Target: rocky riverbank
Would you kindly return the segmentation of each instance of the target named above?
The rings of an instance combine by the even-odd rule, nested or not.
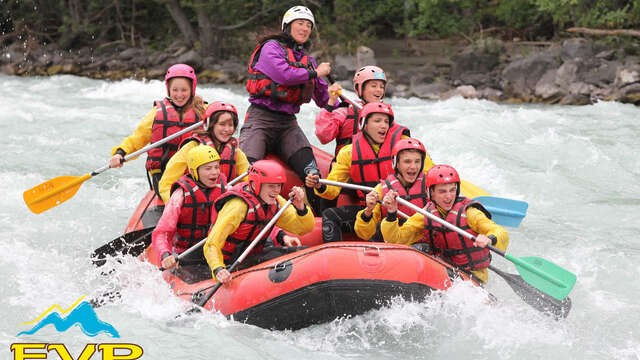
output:
[[[638,56],[627,56],[622,49],[608,48],[605,43],[582,38],[573,38],[558,42],[504,42],[492,39],[479,40],[470,45],[446,41],[410,41],[382,40],[373,44],[371,48],[361,46],[355,56],[339,55],[332,59],[333,72],[344,87],[351,88],[350,78],[358,67],[368,64],[377,64],[386,70],[390,79],[388,91],[394,96],[407,97],[413,96],[437,100],[459,95],[468,98],[478,98],[501,102],[514,102],[576,104],[588,104],[600,100],[640,104],[640,66]],[[71,74],[94,78],[118,80],[126,78],[147,79],[161,79],[168,66],[174,63],[189,63],[197,69],[200,83],[231,84],[242,83],[246,77],[246,59],[219,60],[211,57],[202,57],[195,51],[176,42],[163,51],[153,51],[142,48],[125,48],[120,45],[102,47],[98,49],[86,48],[72,51],[59,49],[54,43],[45,46],[14,43],[4,48],[0,57],[0,72],[13,75],[36,76]],[[313,54],[320,59],[326,59],[323,53]]]

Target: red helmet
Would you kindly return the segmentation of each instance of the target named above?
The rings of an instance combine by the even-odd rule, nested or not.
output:
[[[224,102],[216,101],[209,104],[206,109],[204,116],[203,123],[203,127],[206,131],[209,127],[210,121],[211,116],[215,113],[219,111],[226,111],[235,114],[234,121],[234,128],[237,128],[238,122],[238,114],[236,108],[232,104]]]
[[[184,64],[175,64],[169,67],[165,75],[165,82],[167,90],[167,94],[169,97],[169,79],[177,77],[182,77],[190,79],[192,84],[192,96],[194,96],[196,88],[197,80],[196,74],[194,70],[191,66]]]
[[[427,186],[431,191],[431,187],[440,184],[457,183],[457,197],[460,192],[460,178],[456,170],[452,166],[446,165],[436,165],[429,169],[426,176]]]
[[[365,83],[370,80],[382,80],[386,84],[387,80],[384,71],[380,67],[374,66],[365,66],[355,72],[353,80],[354,89],[357,95],[362,99],[362,92],[364,88]]]
[[[259,195],[262,183],[280,183],[284,184],[286,181],[285,169],[277,162],[272,160],[259,160],[252,164],[249,170],[249,181],[254,183],[254,187],[255,193]]]
[[[386,114],[390,116],[389,127],[393,126],[394,115],[390,105],[385,103],[379,102],[371,102],[373,103],[368,103],[364,105],[361,111],[360,116],[360,120],[359,126],[360,130],[363,130],[368,116],[374,113],[381,113]]]
[[[393,168],[397,170],[396,168],[398,155],[401,152],[405,150],[416,150],[421,152],[422,158],[422,166],[424,166],[424,160],[426,156],[426,150],[423,144],[419,140],[412,138],[403,138],[396,142],[392,149],[392,160]],[[420,172],[422,172],[422,168],[421,166]]]

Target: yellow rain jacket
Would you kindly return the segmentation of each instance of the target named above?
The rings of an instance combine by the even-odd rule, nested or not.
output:
[[[248,210],[248,206],[241,198],[233,198],[226,202],[218,214],[217,220],[210,230],[207,240],[204,246],[204,254],[212,272],[212,277],[216,279],[213,270],[221,266],[225,266],[221,250],[223,247],[229,235],[233,234],[244,220]],[[308,212],[302,216],[297,215],[297,209],[293,206],[289,206],[283,213],[281,217],[277,220],[276,225],[285,230],[300,236],[312,231],[315,225],[314,214],[307,205]],[[278,203],[281,208],[287,201],[282,197],[278,195]]]
[[[155,105],[152,110],[144,116],[132,134],[127,137],[118,145],[112,148],[111,155],[113,156],[120,147],[127,155],[141,149],[150,142],[153,124],[157,110]]]
[[[350,171],[352,159],[352,143],[343,147],[339,152],[329,174],[328,173],[327,180],[347,183],[351,179]],[[315,193],[320,197],[331,200],[337,198],[342,188],[334,186],[326,185],[324,191],[321,193],[318,189],[314,189]],[[425,172],[435,165],[428,154],[425,158],[424,167]],[[379,152],[380,144],[373,144],[372,147],[375,153]],[[409,138],[403,135],[402,138]]]
[[[384,238],[385,242],[410,245],[422,238],[424,233],[424,215],[417,213],[412,216],[401,226],[399,226],[397,218],[391,222],[384,218],[381,223],[381,231]],[[470,228],[474,231],[485,236],[493,235],[498,239],[495,247],[505,252],[509,242],[509,236],[507,231],[487,217],[483,212],[470,206],[466,211],[467,221]],[[485,284],[488,280],[488,269],[482,269],[480,270],[474,270],[471,272]],[[439,207],[437,208],[444,217],[447,213]]]
[[[182,146],[170,159],[166,167],[158,186],[160,195],[163,201],[167,203],[170,197],[170,191],[173,184],[176,181],[183,175],[184,175],[187,168],[187,157],[189,150],[190,150],[198,145],[198,141],[190,141]],[[248,171],[250,165],[246,156],[243,151],[236,147],[235,159],[236,173],[238,174],[242,174]],[[241,181],[249,180],[247,175]],[[227,179],[228,182],[234,179]]]

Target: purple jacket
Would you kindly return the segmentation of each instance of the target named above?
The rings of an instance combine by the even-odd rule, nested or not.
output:
[[[290,67],[286,60],[287,54],[275,40],[271,40],[266,42],[262,48],[257,62],[254,68],[264,74],[277,83],[286,86],[304,84],[309,78],[309,73],[306,69]],[[271,110],[291,114],[295,114],[299,112],[300,106],[295,104],[276,101],[266,97],[256,98],[250,97],[249,102],[253,104],[264,106]],[[314,81],[314,90],[312,98],[318,107],[322,108],[326,106],[329,98],[327,82],[323,79],[317,77]],[[297,60],[300,60],[305,52],[293,50],[294,55]],[[309,60],[315,69],[318,66],[315,60],[309,55]]]

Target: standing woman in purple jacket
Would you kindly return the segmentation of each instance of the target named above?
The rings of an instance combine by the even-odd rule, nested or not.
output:
[[[308,173],[319,173],[309,141],[297,123],[296,116],[302,104],[310,102],[312,98],[319,108],[327,107],[333,110],[333,106],[327,106],[329,95],[328,90],[336,91],[340,88],[335,84],[328,89],[328,84],[322,78],[331,72],[330,62],[318,64],[308,53],[310,45],[309,37],[315,25],[315,20],[311,11],[305,6],[294,6],[284,14],[281,27],[282,32],[260,36],[256,47],[248,63],[249,76],[246,87],[250,95],[249,101],[251,104],[247,111],[245,121],[240,131],[239,144],[251,163],[261,159],[269,152],[274,152],[294,170],[303,182]],[[313,191],[307,191],[307,196],[312,200]]]

